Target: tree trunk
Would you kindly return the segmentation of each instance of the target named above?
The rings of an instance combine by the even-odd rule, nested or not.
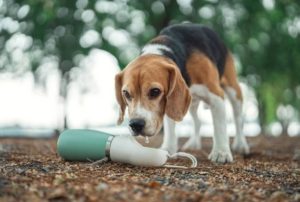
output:
[[[64,72],[66,73],[63,73],[62,78],[60,84],[60,95],[63,99],[63,129],[65,129],[69,128],[68,124],[67,105],[68,87],[70,81],[70,77],[68,72]]]
[[[285,120],[281,120],[283,121],[280,121],[280,123],[282,127],[282,131],[281,136],[288,136],[288,129],[289,121]]]
[[[266,126],[265,108],[263,101],[260,99],[259,94],[260,93],[256,93],[256,95],[258,103],[259,116],[258,119],[259,117],[259,122],[261,129],[261,134],[263,135],[267,135]]]

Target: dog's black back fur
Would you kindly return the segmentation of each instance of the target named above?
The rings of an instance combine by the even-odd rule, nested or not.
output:
[[[171,58],[177,65],[179,67],[183,77],[188,85],[190,84],[190,80],[186,71],[186,67],[185,66],[188,59],[192,52],[196,50],[201,52],[205,54],[216,66],[218,70],[220,77],[223,75],[224,71],[225,62],[228,50],[225,45],[216,33],[208,27],[201,25],[187,23],[185,24],[173,25],[165,28],[161,31],[159,35],[165,37],[164,45],[172,49],[173,53],[163,50],[162,50],[165,56]]]

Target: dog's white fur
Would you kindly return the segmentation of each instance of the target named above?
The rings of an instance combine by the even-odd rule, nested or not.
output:
[[[173,52],[169,47],[161,44],[149,44],[145,46],[142,50],[142,55],[151,54],[163,55],[163,50],[171,53]]]

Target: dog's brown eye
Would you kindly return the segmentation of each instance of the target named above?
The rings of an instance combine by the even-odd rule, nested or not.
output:
[[[123,90],[123,93],[126,99],[131,100],[131,96],[127,90]]]
[[[161,92],[161,90],[157,88],[154,88],[150,90],[149,93],[149,98],[151,99],[155,98],[159,96]]]

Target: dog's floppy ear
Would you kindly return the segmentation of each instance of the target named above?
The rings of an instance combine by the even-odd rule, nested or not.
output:
[[[120,108],[119,109],[119,117],[117,123],[119,125],[123,122],[124,118],[125,111],[126,107],[126,103],[125,103],[123,98],[122,95],[122,89],[123,77],[123,72],[119,72],[115,77],[115,92],[116,98]]]
[[[172,66],[169,70],[169,90],[167,94],[166,100],[166,104],[165,113],[172,119],[176,121],[181,121],[186,113],[189,107],[191,100],[191,96],[189,92],[188,88],[184,80],[183,79],[179,70],[177,67]]]

